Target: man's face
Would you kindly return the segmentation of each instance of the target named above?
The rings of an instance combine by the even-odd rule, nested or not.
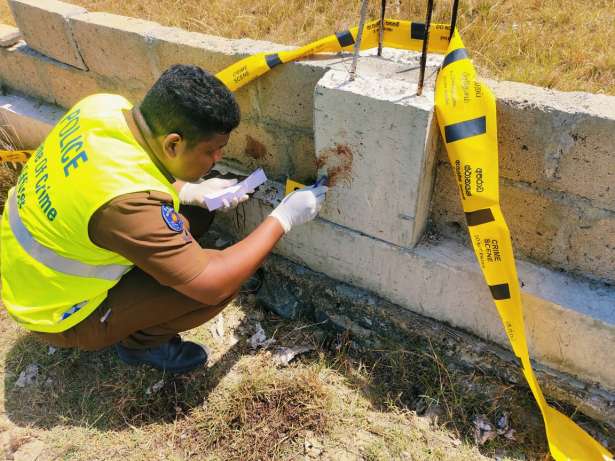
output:
[[[210,171],[217,161],[221,159],[223,155],[223,149],[226,145],[230,136],[229,134],[214,134],[214,135],[195,144],[190,146],[187,141],[179,137],[172,137],[177,135],[168,135],[163,142],[163,147],[168,156],[169,162],[166,166],[171,174],[177,179],[189,182],[195,182]]]

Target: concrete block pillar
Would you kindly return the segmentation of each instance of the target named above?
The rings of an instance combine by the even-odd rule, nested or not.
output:
[[[72,33],[69,22],[70,18],[87,12],[85,8],[54,0],[9,0],[9,4],[17,25],[29,46],[33,49],[60,62],[68,64],[83,70],[87,70]]]
[[[433,93],[426,90],[421,97],[416,96],[416,84],[405,80],[384,79],[382,75],[363,73],[353,82],[348,82],[348,72],[331,69],[318,83],[315,90],[314,132],[318,171],[329,176],[330,188],[325,205],[320,214],[321,218],[402,247],[413,247],[421,237],[427,220],[434,174],[434,162],[438,138],[433,111]]]

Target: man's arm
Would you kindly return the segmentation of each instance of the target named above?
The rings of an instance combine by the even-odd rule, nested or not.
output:
[[[222,251],[205,250],[209,258],[209,262],[203,271],[188,283],[174,286],[176,290],[204,304],[215,305],[219,304],[237,292],[240,287],[257,269],[282,236],[295,225],[302,224],[313,219],[317,214],[322,204],[327,190],[326,185],[317,187],[310,187],[296,191],[286,197],[271,214],[250,234],[240,242]]]
[[[280,222],[273,217],[269,217],[244,239],[232,246],[221,251],[207,249],[203,249],[209,258],[209,262],[203,271],[189,283],[173,287],[178,291],[204,304],[217,305],[237,292],[242,284],[255,272],[276,244],[284,234],[284,230]]]

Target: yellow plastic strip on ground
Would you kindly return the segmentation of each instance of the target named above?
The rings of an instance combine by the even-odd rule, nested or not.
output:
[[[438,122],[458,184],[462,203],[476,255],[501,317],[507,334],[528,383],[542,413],[551,454],[558,461],[612,461],[614,456],[609,452],[570,419],[547,404],[532,369],[528,352],[520,293],[510,235],[499,205],[499,174],[495,99],[490,89],[483,83],[478,81],[476,73],[457,31],[449,42],[449,25],[433,24],[430,29],[429,52],[447,53],[436,83],[435,102]],[[358,27],[350,29],[324,38],[294,50],[249,56],[216,74],[233,92],[280,64],[323,52],[352,51]],[[385,19],[384,46],[415,51],[421,51],[425,25],[406,21]],[[365,24],[361,49],[377,47],[379,19]]]
[[[32,154],[33,151],[18,151],[0,150],[0,162],[25,163]]]

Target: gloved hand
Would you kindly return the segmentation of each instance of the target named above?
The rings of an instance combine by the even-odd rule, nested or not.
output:
[[[283,200],[273,211],[270,215],[278,220],[284,229],[285,233],[289,232],[293,226],[305,223],[315,218],[321,207],[328,189],[328,186],[310,186],[295,191],[288,195]]]
[[[203,180],[197,183],[185,183],[179,193],[180,203],[186,205],[193,205],[207,208],[203,198],[205,194],[213,194],[221,192],[225,188],[230,187],[237,184],[237,179],[233,179],[211,178],[213,179]],[[223,198],[223,207],[219,210],[226,211],[235,208],[238,204],[248,200],[249,196],[246,194],[238,198],[233,198],[230,202]]]

